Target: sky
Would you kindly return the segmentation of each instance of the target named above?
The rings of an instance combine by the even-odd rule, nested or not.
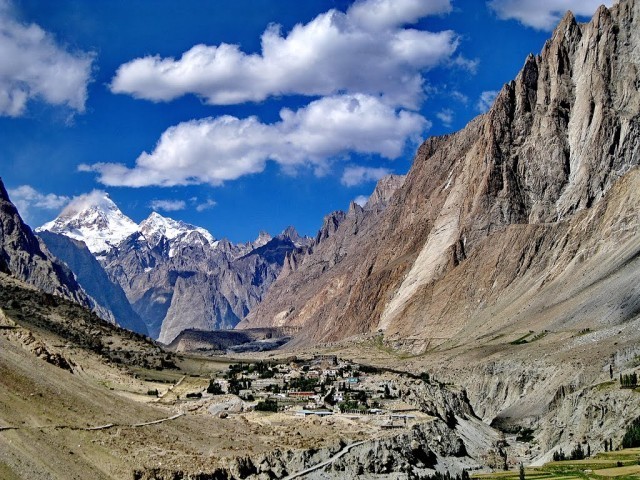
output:
[[[586,22],[603,0],[158,0],[0,0],[0,175],[22,215],[33,228],[53,219],[64,207],[95,191],[106,191],[124,213],[139,223],[152,212],[207,228],[216,237],[242,243],[255,238],[260,230],[276,234],[293,224],[300,233],[313,236],[328,212],[347,208],[351,201],[365,202],[380,176],[407,173],[419,144],[428,137],[455,132],[489,108],[497,92],[518,73],[529,53],[537,54],[567,9]]]

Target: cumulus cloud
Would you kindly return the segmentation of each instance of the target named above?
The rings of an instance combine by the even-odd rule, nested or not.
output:
[[[450,109],[446,108],[437,113],[436,112],[436,116],[445,126],[450,127],[452,124],[454,117],[454,113],[452,109]]]
[[[16,206],[21,216],[27,221],[29,221],[34,210],[45,210],[47,211],[58,210],[70,202],[70,198],[66,196],[53,194],[52,193],[46,194],[41,193],[31,186],[27,185],[23,185],[13,189],[9,189],[8,192],[12,201]]]
[[[150,208],[155,211],[166,211],[168,212],[184,210],[186,207],[186,202],[182,200],[153,200],[150,204]]]
[[[60,46],[52,36],[36,24],[22,24],[12,18],[10,5],[5,1],[0,1],[0,116],[18,117],[24,114],[28,101],[32,99],[38,99],[55,106],[66,106],[79,112],[84,112],[87,95],[87,86],[90,81],[93,55],[85,52],[71,52]]]
[[[106,185],[138,187],[154,185],[167,186],[207,183],[215,185],[247,175],[262,172],[268,160],[275,161],[287,171],[303,165],[323,170],[330,159],[347,156],[351,152],[380,155],[391,160],[400,156],[408,142],[418,143],[424,131],[430,127],[430,123],[419,114],[393,108],[376,97],[359,94],[321,98],[298,110],[283,109],[280,113],[280,121],[272,124],[261,123],[255,116],[242,119],[231,116],[213,117],[181,123],[166,130],[151,153],[143,152],[137,159],[133,169],[118,163],[101,163],[79,166],[80,171],[99,172],[99,181]]]
[[[377,181],[392,172],[386,168],[379,168],[359,166],[350,166],[345,169],[341,178],[341,183],[346,186],[350,187],[360,185],[368,182]]]
[[[357,196],[354,200],[355,203],[362,207],[364,207],[366,204],[369,198],[369,196],[363,195],[359,195],[361,196]]]
[[[153,101],[168,101],[187,94],[196,94],[209,104],[222,105],[261,101],[271,96],[297,94],[311,96],[323,96],[341,93],[361,93],[385,97],[389,103],[415,108],[423,97],[424,80],[422,73],[451,59],[458,47],[459,37],[452,31],[432,32],[404,27],[426,16],[450,11],[450,0],[363,0],[355,3],[346,13],[334,9],[319,15],[306,24],[298,24],[284,36],[279,25],[270,25],[261,36],[261,53],[247,55],[239,46],[223,43],[216,46],[195,45],[178,59],[149,56],[135,59],[120,66],[110,84],[111,91]],[[454,63],[465,68],[476,68],[458,56]]]
[[[499,92],[492,90],[490,91],[486,91],[482,92],[480,96],[476,105],[477,110],[483,113],[489,110],[493,104]]]
[[[514,19],[527,26],[540,30],[552,30],[557,24],[569,9],[577,16],[590,16],[594,14],[598,7],[602,4],[608,6],[612,6],[613,0],[490,0],[487,5],[496,13],[498,17],[505,20],[510,19]]]

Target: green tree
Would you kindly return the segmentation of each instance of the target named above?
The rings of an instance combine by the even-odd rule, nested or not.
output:
[[[565,454],[561,448],[559,450],[553,453],[553,460],[556,461],[562,461],[566,459],[566,458]]]
[[[215,380],[210,380],[210,384],[207,388],[207,393],[215,395],[220,395],[224,393],[220,384],[214,381]]]
[[[278,410],[278,406],[277,401],[276,401],[268,399],[257,403],[255,410],[258,411],[277,412]]]
[[[570,459],[573,460],[581,460],[585,458],[585,454],[583,449],[581,445],[577,444],[570,454]]]
[[[624,436],[622,442],[622,448],[631,448],[640,447],[640,417],[638,417],[629,424],[627,428]]]
[[[389,399],[392,398],[389,386],[388,384],[385,384],[384,389],[384,397],[385,399]]]

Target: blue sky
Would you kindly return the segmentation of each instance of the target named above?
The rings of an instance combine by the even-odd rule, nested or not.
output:
[[[183,0],[55,0],[0,0],[0,174],[27,222],[35,227],[53,218],[75,197],[104,189],[125,213],[138,223],[154,211],[207,228],[214,236],[240,242],[255,238],[261,229],[275,234],[292,224],[303,234],[314,235],[325,215],[371,193],[377,178],[386,173],[406,173],[421,139],[458,130],[489,106],[495,92],[516,75],[529,52],[539,53],[553,26],[568,8],[586,20],[601,2],[589,0],[302,0]]]

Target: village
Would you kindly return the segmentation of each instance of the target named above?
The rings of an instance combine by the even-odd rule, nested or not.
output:
[[[207,401],[209,413],[225,418],[231,414],[251,412],[278,412],[298,417],[314,417],[343,416],[368,422],[374,421],[381,429],[404,428],[425,416],[418,409],[401,401],[393,375],[371,367],[340,359],[332,355],[318,355],[308,359],[290,358],[285,361],[273,362],[262,361],[231,363],[227,370],[210,379],[207,387],[197,391],[190,391],[176,401],[185,404],[195,401]]]

